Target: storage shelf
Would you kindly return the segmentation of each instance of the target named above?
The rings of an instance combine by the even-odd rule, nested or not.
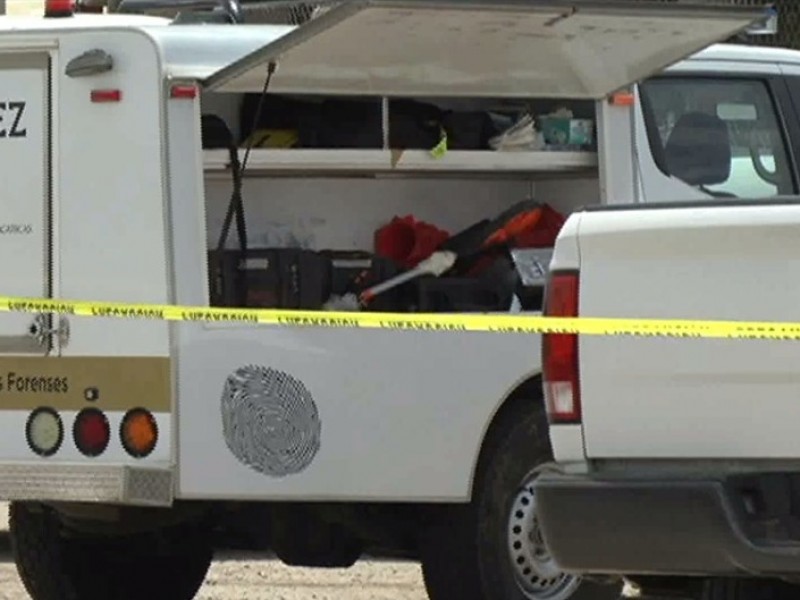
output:
[[[246,174],[352,173],[357,174],[382,173],[448,173],[509,175],[514,173],[527,174],[554,174],[594,170],[597,166],[597,154],[592,152],[542,151],[448,151],[442,158],[435,158],[426,150],[391,151],[387,150],[315,149],[252,149],[248,158]],[[227,150],[204,150],[204,167],[207,172],[225,172],[229,165],[229,154]],[[240,161],[246,152],[240,150]]]

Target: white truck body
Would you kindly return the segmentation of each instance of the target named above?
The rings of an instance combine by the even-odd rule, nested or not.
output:
[[[13,352],[4,357],[4,370],[34,375],[42,364],[71,381],[58,406],[73,411],[86,404],[82,391],[92,383],[108,398],[112,430],[125,410],[139,404],[156,411],[160,435],[156,451],[145,459],[130,459],[113,443],[104,455],[87,460],[67,443],[52,458],[35,457],[24,442],[24,421],[37,396],[31,395],[12,422],[4,418],[0,456],[26,463],[27,476],[39,495],[69,487],[65,465],[85,465],[107,475],[108,489],[74,486],[74,494],[120,500],[115,465],[164,470],[163,503],[179,498],[466,500],[482,436],[498,407],[519,383],[538,374],[540,366],[527,336],[275,329],[241,324],[141,322],[107,318],[69,318],[66,342],[51,335],[54,346],[45,362],[28,362]],[[270,86],[272,92],[340,94],[362,91],[382,94],[516,97],[529,95],[603,100],[605,96],[737,28],[741,16],[703,20],[679,19],[684,45],[673,40],[671,22],[654,20],[665,31],[661,45],[634,39],[610,46],[606,58],[590,64],[587,54],[545,54],[533,40],[530,55],[550,68],[546,73],[520,53],[514,77],[475,78],[473,58],[452,50],[442,55],[435,78],[421,78],[414,67],[430,55],[425,28],[440,25],[426,13],[403,15],[424,29],[414,28],[415,53],[407,52],[409,22],[379,23],[385,14],[380,9],[330,13],[313,24],[331,23],[327,34],[276,26],[169,26],[167,21],[106,15],[37,20],[7,19],[2,43],[9,61],[18,52],[48,58],[59,109],[52,110],[53,192],[52,273],[52,297],[151,303],[208,305],[206,249],[213,242],[230,183],[203,209],[203,192],[218,183],[204,178],[199,125],[200,99],[168,99],[169,86],[200,81],[210,93],[260,92],[269,60],[278,56],[281,65]],[[254,363],[300,377],[319,405],[323,442],[315,460],[291,477],[269,477],[239,462],[226,447],[221,428],[220,397],[226,378],[242,366]],[[96,46],[115,56],[115,68],[108,73],[74,78],[62,73],[70,60]],[[46,70],[29,70],[24,75],[40,82],[24,94],[32,120],[24,123],[34,136],[47,122],[41,106]],[[494,185],[499,197],[490,212],[523,198],[530,183],[524,177]],[[390,75],[381,70],[390,57],[363,65],[352,43],[403,56]],[[640,17],[600,12],[577,18],[618,23],[609,40],[621,29],[644,27]],[[25,336],[28,324],[23,315],[0,316],[8,335]],[[112,364],[136,374],[140,388],[105,389],[123,376]],[[121,102],[91,103],[92,90],[120,89]],[[487,345],[501,344],[503,359],[483,373]],[[498,57],[487,49],[481,73],[491,73],[508,59]],[[375,223],[358,223],[345,244],[360,243]],[[550,65],[559,59],[581,69],[581,78],[552,76],[567,71]],[[526,8],[531,27],[559,13]],[[9,244],[7,252],[29,256],[41,270],[46,257]],[[94,381],[85,371],[96,359],[110,376]],[[20,217],[25,223],[47,220],[39,206]],[[9,288],[9,292],[41,294],[41,281],[32,280],[28,288]],[[468,225],[473,216],[452,214],[447,226]],[[244,197],[255,196],[252,185],[277,185],[257,180],[246,182]],[[362,209],[349,198],[329,211]],[[43,147],[43,136],[25,138],[34,152]],[[355,43],[349,28],[362,26],[358,19],[369,21]],[[543,158],[551,178],[562,166]],[[112,167],[107,158],[110,146],[121,149]],[[460,380],[467,395],[445,392]],[[356,365],[371,378],[346,375]],[[603,163],[629,162],[617,152]],[[330,233],[328,210],[323,206],[320,217]],[[9,497],[26,492],[2,485]],[[251,201],[256,226],[262,209]],[[2,243],[19,243],[20,236],[5,236]],[[328,76],[309,79],[310,69]],[[94,242],[104,245],[101,261]],[[414,351],[424,339],[425,353]],[[464,26],[483,27],[479,19]]]
[[[0,19],[0,77],[8,94],[1,123],[11,136],[0,140],[8,209],[0,225],[0,254],[11,257],[2,268],[3,295],[200,306],[210,305],[208,250],[214,247],[231,191],[225,150],[203,150],[200,115],[219,114],[236,130],[241,93],[261,94],[271,61],[278,63],[268,92],[300,95],[438,98],[479,107],[527,100],[582,103],[593,111],[598,131],[598,152],[532,152],[452,151],[438,160],[425,151],[363,150],[253,150],[243,188],[249,232],[256,245],[367,249],[375,229],[397,214],[412,214],[455,232],[533,195],[566,213],[583,204],[640,202],[672,184],[676,196],[687,193],[684,185],[644,174],[641,109],[608,101],[611,96],[749,25],[761,16],[756,8],[623,5],[619,3],[548,3],[372,0],[346,3],[301,26],[174,24],[164,19],[125,15]],[[268,327],[242,323],[140,321],[98,316],[44,315],[40,321],[9,313],[0,316],[0,499],[54,506],[59,514],[86,523],[112,507],[116,524],[146,505],[161,516],[193,507],[269,506],[273,502],[350,505],[360,527],[376,510],[404,536],[417,532],[391,511],[428,504],[471,507],[479,496],[495,501],[481,483],[493,473],[494,446],[514,441],[502,428],[530,399],[530,416],[541,410],[541,364],[536,337],[521,335]],[[154,450],[142,458],[125,451],[120,435],[121,420],[135,407],[152,412],[159,432]],[[56,411],[62,425],[55,451],[38,456],[26,431],[35,408]],[[80,450],[72,423],[89,408],[111,436],[94,454]],[[234,410],[241,399],[270,401],[274,417],[265,433],[255,416]],[[558,455],[577,455],[582,447],[580,427],[551,432]],[[459,577],[466,594],[491,594],[498,584]],[[727,70],[727,63],[695,57],[700,70]],[[525,575],[534,591],[562,579]],[[309,527],[305,512],[273,521]],[[622,443],[599,431],[598,448]],[[519,464],[526,472],[536,463],[520,450]],[[447,536],[427,534],[430,549]],[[569,237],[559,247],[555,265],[562,261]],[[448,552],[430,550],[434,566]],[[463,562],[459,572],[479,573]],[[504,493],[517,494],[516,480]]]

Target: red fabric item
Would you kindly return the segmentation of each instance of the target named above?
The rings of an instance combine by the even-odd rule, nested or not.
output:
[[[394,217],[391,222],[378,229],[375,233],[375,250],[378,255],[395,261],[401,264],[409,255],[414,245],[414,229],[412,217],[409,216],[404,218]]]
[[[375,251],[378,255],[392,260],[407,268],[412,268],[428,257],[446,240],[450,237],[449,233],[431,224],[418,220],[411,215],[403,217],[394,217],[389,223],[378,229],[375,233]]]
[[[535,226],[521,233],[514,238],[513,246],[521,248],[540,248],[553,247],[557,237],[566,220],[562,214],[555,210],[547,204],[543,204],[541,208],[541,217],[535,225]]]

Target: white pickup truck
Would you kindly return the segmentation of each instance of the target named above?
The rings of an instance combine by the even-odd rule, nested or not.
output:
[[[543,340],[545,391],[555,463],[534,484],[542,534],[554,559],[565,571],[626,577],[646,598],[672,592],[687,597],[721,600],[783,599],[798,598],[800,573],[800,345],[794,341],[687,339],[660,337],[544,335]],[[797,160],[800,143],[800,52],[781,50],[751,51],[758,59],[745,74],[733,60],[736,50],[720,50],[708,64],[712,75],[674,71],[639,87],[647,127],[640,140],[642,173],[658,169],[683,190],[663,202],[593,207],[574,212],[562,229],[555,248],[545,302],[547,314],[560,316],[761,321],[797,321],[800,314],[800,210]]]

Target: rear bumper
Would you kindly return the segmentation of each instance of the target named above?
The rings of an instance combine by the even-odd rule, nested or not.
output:
[[[173,499],[173,472],[169,469],[141,468],[118,465],[50,464],[49,465],[23,464],[0,464],[0,501],[47,501],[111,503],[146,506],[170,506]]]
[[[732,575],[744,573],[771,575],[800,573],[800,473],[751,475],[701,480],[606,480],[564,475],[542,475],[536,486],[537,507],[544,537],[554,558],[566,571],[589,574],[659,575]]]

